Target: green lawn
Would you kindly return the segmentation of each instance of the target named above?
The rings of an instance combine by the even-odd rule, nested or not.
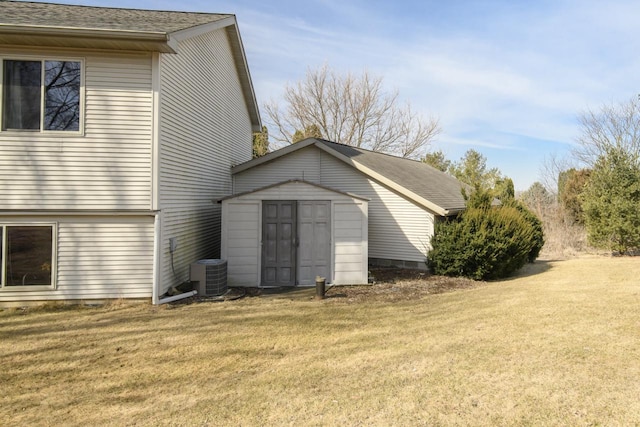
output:
[[[0,312],[0,425],[399,425],[640,425],[640,258],[584,258],[565,261],[537,262],[513,279],[407,301],[351,301],[347,298],[312,299],[313,291],[292,296],[249,298],[231,302],[152,307],[147,305],[114,305],[98,308],[7,310]]]

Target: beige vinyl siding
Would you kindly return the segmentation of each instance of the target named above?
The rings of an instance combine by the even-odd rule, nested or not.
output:
[[[301,179],[303,169],[306,177],[318,177],[310,180],[334,189],[351,193],[370,199],[368,206],[369,224],[369,257],[387,259],[410,261],[424,264],[430,245],[430,240],[433,233],[434,214],[426,210],[371,179],[347,164],[324,152],[315,147],[311,146],[292,153],[234,175],[235,192],[249,191],[263,186],[277,183],[285,179]]]
[[[321,183],[330,187],[349,191],[369,198],[369,257],[387,259],[421,262],[426,261],[426,255],[429,249],[430,239],[433,234],[433,215],[425,210],[362,174],[353,168],[327,154],[322,152],[322,174]]]
[[[321,183],[321,166],[320,162],[321,151],[314,147],[309,147],[291,153],[283,158],[279,158],[273,161],[257,167],[246,170],[241,173],[234,176],[234,193],[239,193],[252,190],[284,181],[295,179],[305,180],[317,183]]]
[[[334,257],[334,283],[339,285],[352,284],[366,284],[368,280],[367,254],[368,241],[367,210],[367,203],[359,201],[355,203],[337,202],[333,204],[333,229],[334,243],[333,247]]]
[[[0,205],[4,209],[28,210],[35,209],[77,210],[100,209],[151,209],[151,131],[152,127],[151,54],[120,54],[83,52],[83,53],[27,51],[34,58],[63,58],[83,60],[85,96],[84,135],[74,133],[0,132]],[[7,58],[24,56],[24,51],[0,50],[0,56]]]
[[[108,217],[104,216],[83,216],[61,217],[25,216],[18,217],[0,216],[0,222],[12,222],[18,224],[41,223],[57,223],[57,276],[55,289],[40,290],[6,287],[0,290],[0,302],[54,300],[94,300],[128,298],[150,298],[152,294],[153,270],[154,216],[133,217],[129,216]]]
[[[227,261],[228,286],[258,286],[260,282],[260,267],[261,247],[260,243],[261,223],[261,202],[257,200],[241,201],[223,201],[223,216],[225,223],[222,228],[223,239],[222,248],[222,258]]]
[[[164,54],[160,56],[159,207],[162,211],[161,272],[160,295],[170,287],[189,279],[189,264],[200,259],[220,257],[220,228],[221,206],[213,202],[232,193],[230,167],[251,159],[251,123],[226,32],[222,29],[180,42],[176,54]],[[177,238],[178,246],[173,256],[173,268],[169,248],[169,238]]]

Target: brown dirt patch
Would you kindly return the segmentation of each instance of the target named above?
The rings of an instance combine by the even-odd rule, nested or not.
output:
[[[326,290],[325,301],[334,302],[358,303],[371,302],[393,302],[417,300],[428,295],[481,286],[486,282],[462,278],[456,278],[432,275],[427,272],[418,270],[395,268],[379,268],[370,270],[370,275],[374,280],[373,284],[363,285],[328,286]],[[186,305],[196,303],[221,302],[253,297],[306,301],[315,299],[315,287],[288,287],[270,289],[252,288],[230,288],[227,294],[215,297],[197,296],[187,298],[170,303],[171,306]]]
[[[363,286],[338,286],[329,288],[326,294],[327,299],[332,299],[346,301],[350,303],[357,303],[371,301],[379,301],[394,302],[420,299],[428,295],[481,286],[484,282],[463,278],[455,278],[431,275],[428,272],[394,268],[371,269],[371,275],[374,279],[374,284]]]

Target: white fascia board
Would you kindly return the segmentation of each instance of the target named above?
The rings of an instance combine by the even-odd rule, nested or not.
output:
[[[237,24],[234,16],[230,16],[225,18],[209,23],[199,25],[189,28],[173,32],[168,34],[168,39],[170,42],[174,40],[178,42],[184,40],[192,38],[202,34],[224,28],[228,26]]]
[[[111,30],[90,28],[68,27],[39,26],[25,25],[12,25],[0,24],[0,33],[7,34],[41,35],[87,37],[111,39],[129,39],[153,41],[167,41],[168,37],[167,33],[163,32],[139,31],[129,30]]]
[[[109,41],[126,43],[137,42],[143,44],[147,50],[156,50],[165,53],[175,53],[175,51],[169,43],[169,37],[167,33],[163,32],[124,30],[113,30],[89,28],[73,27],[37,26],[29,25],[12,25],[0,24],[0,35],[6,43],[13,43],[14,38],[17,45],[24,45],[24,39],[32,39],[41,42],[47,38],[65,40],[79,40],[83,41],[83,46],[94,41],[96,48],[104,48],[103,44]]]

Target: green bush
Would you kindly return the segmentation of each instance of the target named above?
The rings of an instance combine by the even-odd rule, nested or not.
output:
[[[538,257],[541,250],[544,245],[544,235],[542,222],[532,211],[527,208],[525,204],[518,200],[512,199],[505,204],[516,208],[533,229],[533,233],[531,241],[531,248],[528,254],[527,261],[533,263]]]
[[[584,210],[584,216],[589,242],[596,247],[609,250],[619,254],[633,254],[640,250],[640,162],[637,157],[620,149],[609,149],[604,155],[600,157],[595,165],[590,178],[581,196]]]
[[[437,223],[428,262],[429,267],[434,274],[440,275],[469,277],[477,280],[496,279],[505,277],[522,267],[526,262],[535,260],[544,243],[541,222],[521,204],[515,201],[508,201],[500,206],[488,206],[484,203],[475,203],[469,199],[471,206],[457,218]]]

